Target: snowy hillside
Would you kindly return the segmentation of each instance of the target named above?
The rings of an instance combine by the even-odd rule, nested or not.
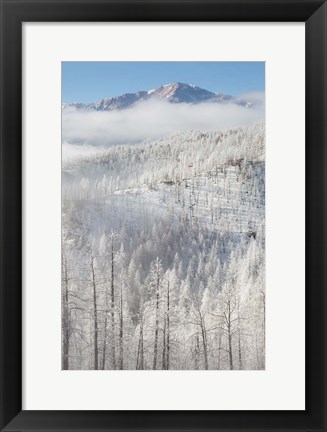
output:
[[[259,123],[253,127],[211,132],[198,131],[180,132],[158,140],[131,145],[119,145],[92,157],[75,159],[64,163],[62,174],[62,275],[63,369],[265,369],[265,160],[264,123]],[[170,90],[162,87],[161,91],[170,97]]]

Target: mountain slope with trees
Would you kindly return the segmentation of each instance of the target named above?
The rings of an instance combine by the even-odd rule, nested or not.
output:
[[[115,146],[98,155],[65,162],[62,173],[62,369],[144,369],[165,370],[210,369],[265,369],[265,158],[264,123],[252,127],[212,132],[195,131],[178,133],[159,140],[135,145]]]

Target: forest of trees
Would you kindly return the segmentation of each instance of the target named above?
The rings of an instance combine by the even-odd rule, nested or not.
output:
[[[183,132],[152,142],[112,147],[102,154],[64,163],[62,179],[62,368],[97,370],[117,369],[156,370],[219,369],[244,370],[265,368],[265,162],[264,123],[252,127],[218,132]]]

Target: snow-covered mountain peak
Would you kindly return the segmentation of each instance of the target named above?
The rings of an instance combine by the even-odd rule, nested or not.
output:
[[[107,111],[120,110],[132,107],[139,102],[152,99],[157,99],[173,103],[184,103],[197,104],[205,102],[220,103],[232,103],[246,107],[250,107],[251,105],[248,101],[236,98],[230,95],[219,93],[215,93],[199,87],[193,84],[175,82],[173,83],[164,84],[157,88],[146,91],[138,91],[134,93],[127,93],[120,96],[109,97],[104,98],[97,102],[89,104],[75,103],[66,103],[62,105],[62,110],[93,111]]]

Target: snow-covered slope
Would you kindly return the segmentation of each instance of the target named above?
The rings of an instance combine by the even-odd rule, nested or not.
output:
[[[62,175],[63,305],[63,341],[68,338],[64,350],[67,360],[63,367],[74,369],[265,369],[265,164],[264,123],[254,127],[212,132],[181,132],[161,140],[135,145],[116,146],[99,155],[64,163]]]

